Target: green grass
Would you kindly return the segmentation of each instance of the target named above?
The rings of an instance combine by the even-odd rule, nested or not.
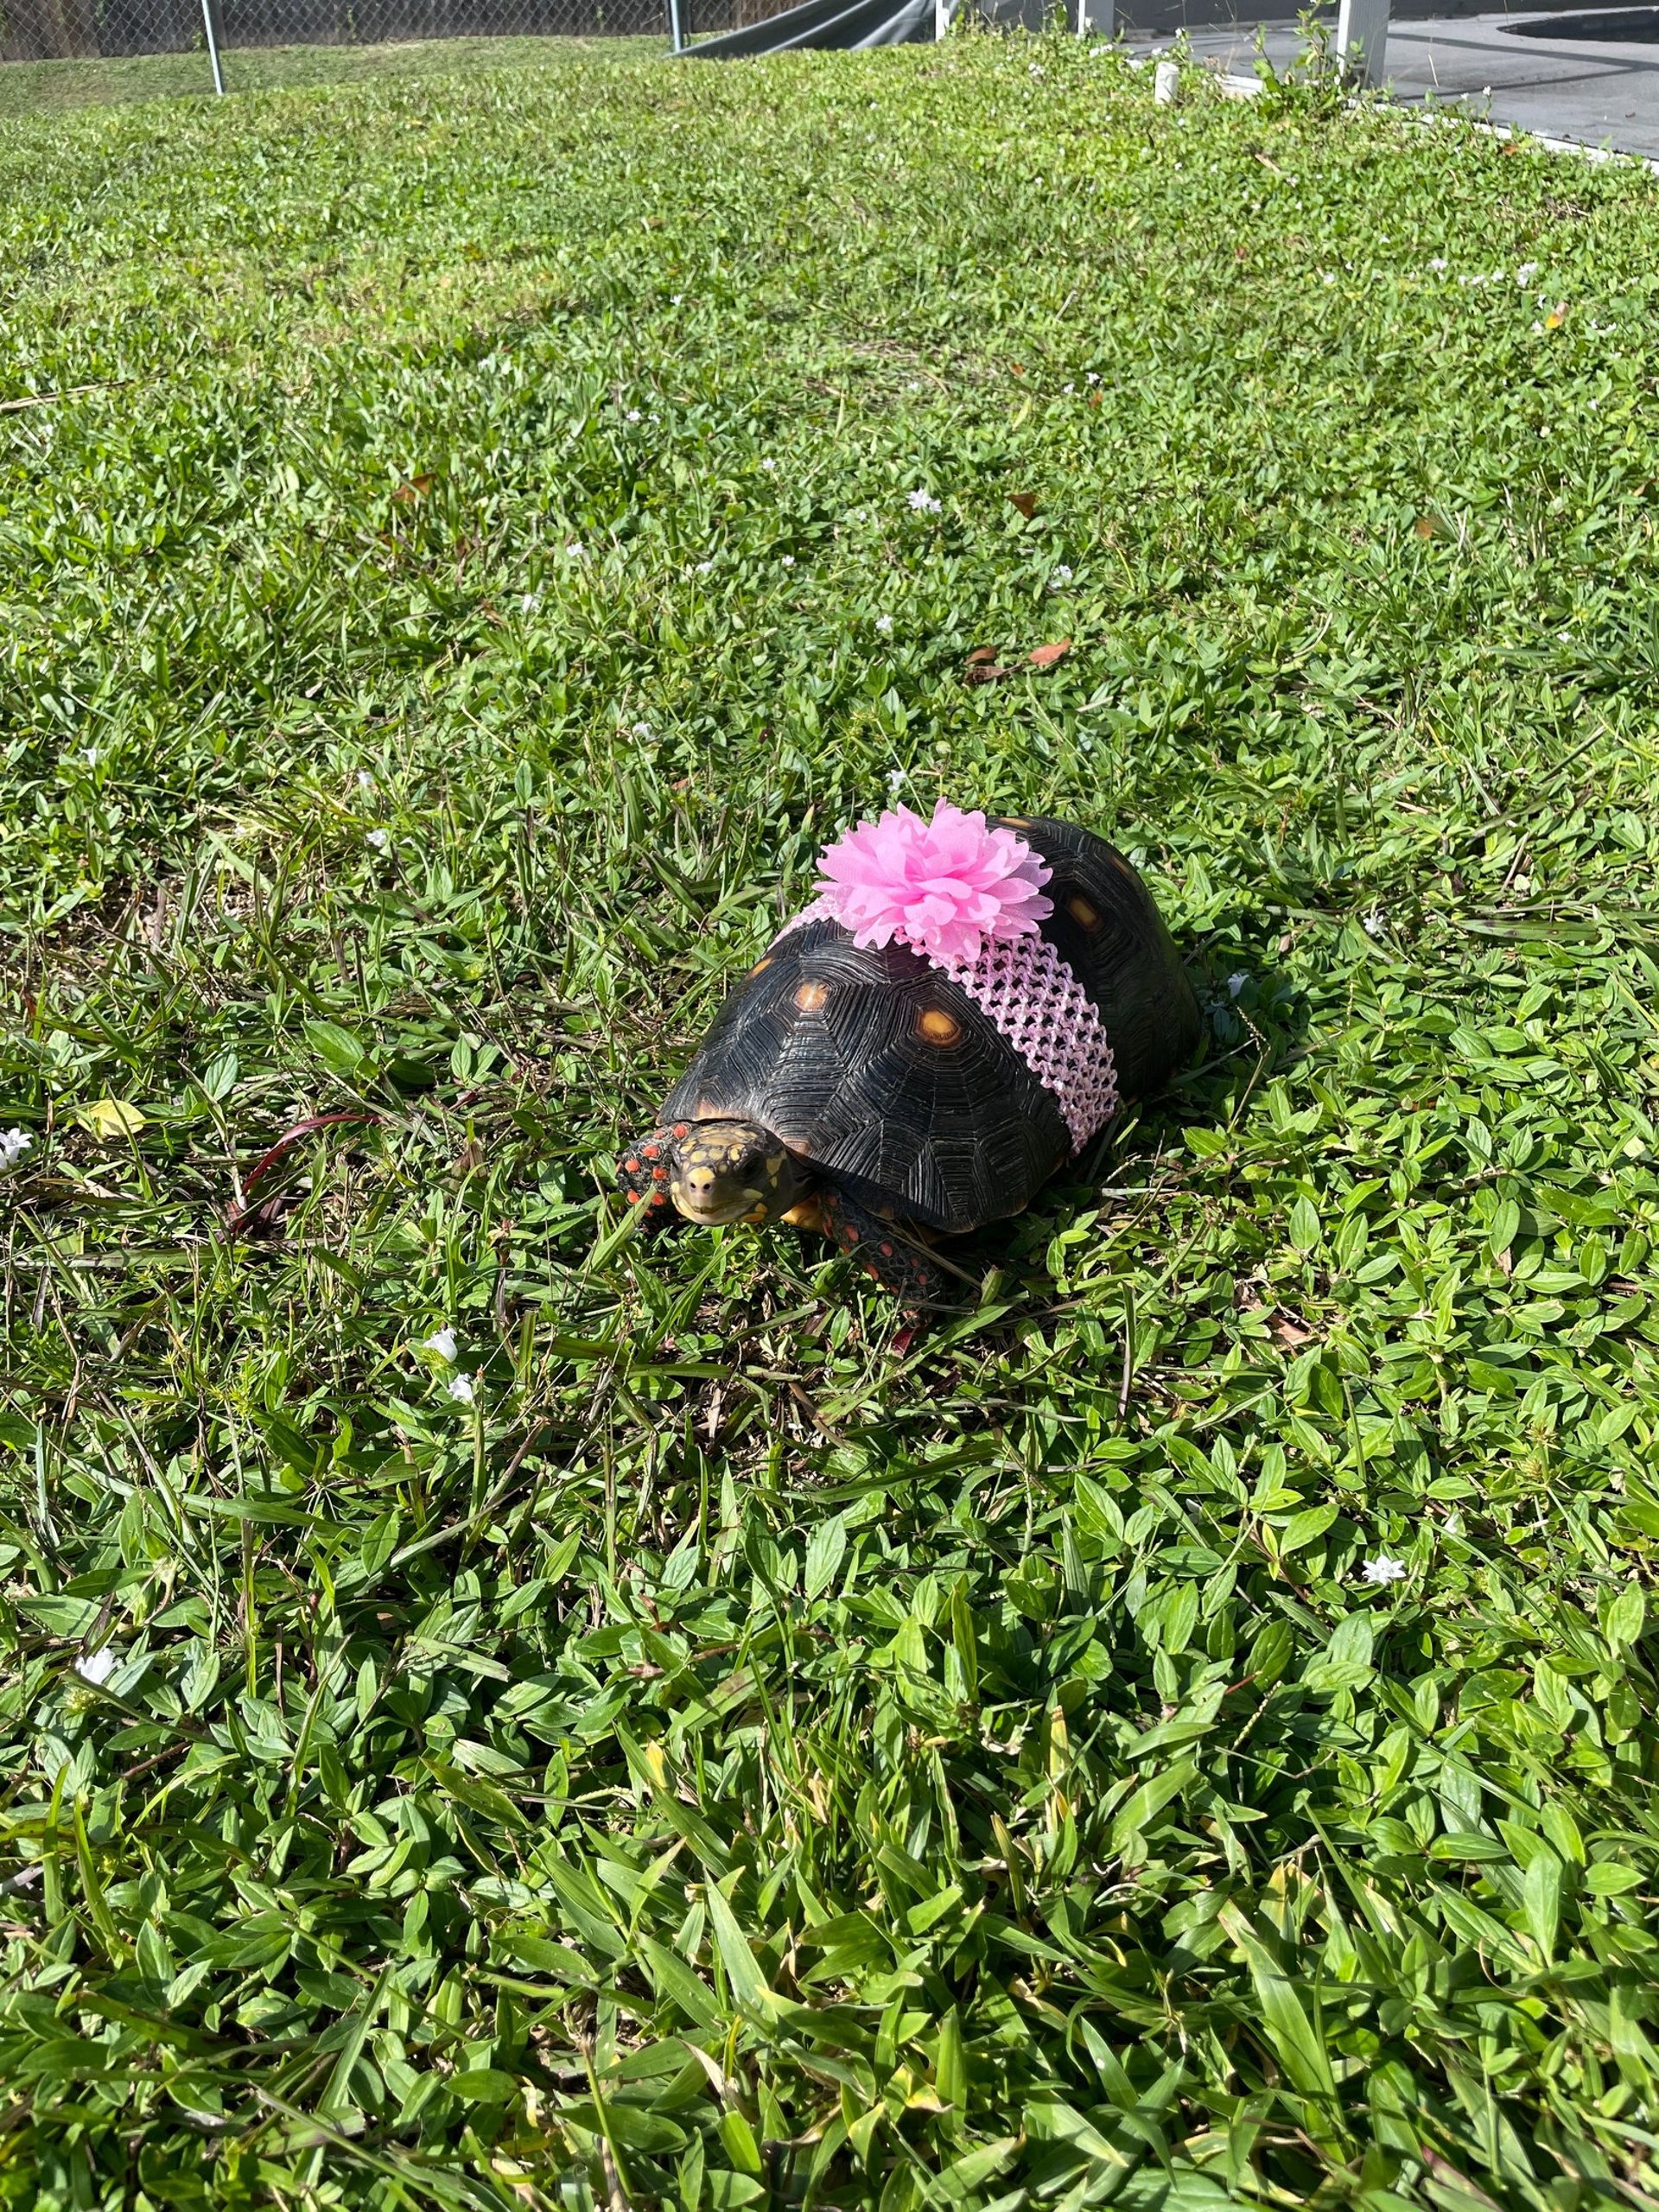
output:
[[[227,93],[340,85],[373,78],[449,76],[471,71],[569,60],[574,53],[602,53],[611,60],[659,54],[662,40],[501,37],[423,41],[356,46],[232,47],[220,55]],[[204,46],[192,52],[0,64],[0,122],[72,107],[171,98],[213,96],[211,65]]]
[[[1206,2212],[1226,2202],[1529,2212],[1653,2204],[1659,2103],[1657,1688],[1643,1599],[1659,1539],[1655,829],[1659,203],[1652,179],[1309,99],[1154,110],[1147,76],[1067,42],[949,48],[649,70],[602,61],[60,118],[0,130],[1,1118],[34,1138],[3,1187],[0,2199],[20,2207],[869,2207]],[[912,793],[1073,815],[1139,855],[1200,981],[1206,1053],[1014,1224],[975,1241],[963,1313],[900,1351],[893,1311],[841,1261],[787,1233],[690,1235],[647,1259],[626,1236],[609,1172],[835,830],[884,798],[893,774]],[[225,1213],[285,1128],[330,1114],[257,1185],[264,1235],[227,1235]],[[1057,667],[970,688],[966,655],[1065,638]],[[451,1325],[473,1401],[425,1341]]]

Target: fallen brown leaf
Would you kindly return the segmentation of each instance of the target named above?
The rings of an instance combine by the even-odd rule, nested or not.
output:
[[[993,653],[987,652],[970,657],[963,672],[963,679],[967,683],[978,684],[990,683],[1013,675],[1013,669],[996,663]]]
[[[1029,493],[1014,493],[1009,495],[1010,502],[1025,519],[1031,519],[1034,514],[1037,502],[1034,495]]]
[[[380,1124],[382,1116],[368,1109],[354,1109],[306,1117],[288,1128],[261,1157],[243,1180],[241,1202],[226,1208],[225,1220],[227,1231],[232,1236],[268,1224],[270,1200],[254,1201],[253,1192],[264,1180],[303,1139],[327,1128],[349,1124]]]
[[[416,475],[396,488],[392,495],[397,502],[407,504],[424,496],[429,492],[436,480],[433,474],[423,474]]]
[[[1051,667],[1071,651],[1071,639],[1065,639],[1058,641],[1034,647],[1027,657],[1030,664],[1039,668]]]

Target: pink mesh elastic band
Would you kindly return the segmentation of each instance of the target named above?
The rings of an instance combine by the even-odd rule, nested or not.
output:
[[[928,961],[967,993],[1057,1102],[1077,1151],[1116,1113],[1119,1103],[1114,1056],[1097,1009],[1057,950],[1042,937],[1028,936],[1003,941],[986,940],[976,961],[955,964]],[[788,924],[779,938],[828,915],[816,901]]]

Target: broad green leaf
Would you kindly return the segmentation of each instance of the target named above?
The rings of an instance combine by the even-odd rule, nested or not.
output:
[[[848,1544],[847,1524],[843,1515],[836,1515],[821,1522],[814,1529],[806,1547],[803,1592],[809,1603],[816,1600],[831,1586],[844,1558]]]
[[[1236,1905],[1224,1906],[1218,1918],[1245,1958],[1260,2010],[1261,2030],[1289,2082],[1320,2108],[1320,2124],[1327,2126],[1334,2117],[1336,2085],[1329,2055],[1319,2026],[1306,2007],[1300,1993],[1278,1964],[1270,1950]]]
[[[764,2018],[772,2017],[777,2001],[722,1891],[712,1882],[706,1885],[703,1895],[715,1943],[735,2000],[743,2007]]]

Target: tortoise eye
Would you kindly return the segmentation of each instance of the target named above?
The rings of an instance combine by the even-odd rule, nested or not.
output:
[[[826,983],[817,981],[809,981],[802,983],[793,995],[793,1003],[799,1011],[810,1014],[822,1011],[830,998],[830,988]]]
[[[954,1044],[961,1036],[961,1027],[951,1015],[938,1007],[929,1007],[922,1010],[918,1021],[918,1027],[922,1037],[931,1044],[941,1048]]]

